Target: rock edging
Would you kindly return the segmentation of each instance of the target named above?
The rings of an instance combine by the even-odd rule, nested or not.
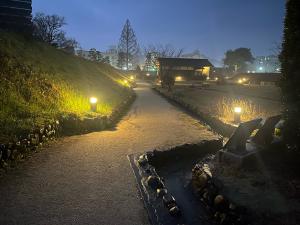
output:
[[[62,117],[51,122],[45,122],[45,124],[41,126],[33,128],[32,130],[26,134],[16,137],[12,140],[5,143],[0,143],[0,173],[7,170],[12,166],[18,161],[25,159],[28,154],[38,151],[39,147],[40,147],[52,140],[61,136],[64,136],[77,134],[81,134],[94,131],[99,131],[110,128],[118,122],[134,101],[137,95],[134,92],[129,98],[122,102],[112,113],[109,117],[104,116],[100,117],[80,119],[75,116]]]
[[[174,103],[178,105],[186,110],[198,118],[204,123],[209,126],[216,132],[223,136],[228,137],[230,137],[236,128],[236,127],[233,126],[229,124],[227,124],[223,122],[217,118],[209,115],[198,110],[199,109],[195,106],[185,102],[180,98],[172,94],[168,94],[155,87],[151,88],[158,93],[160,95],[165,98],[172,103]]]

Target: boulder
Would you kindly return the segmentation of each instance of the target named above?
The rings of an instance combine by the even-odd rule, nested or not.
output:
[[[170,194],[167,194],[163,196],[163,202],[166,208],[167,207],[169,209],[170,209],[175,206],[176,206],[176,201],[174,197]]]
[[[168,193],[167,189],[163,188],[159,188],[158,190],[157,188],[157,197],[161,198],[162,197]]]
[[[178,206],[176,206],[178,205],[174,206],[171,208],[169,210],[170,215],[175,216],[180,216],[181,214],[181,212]]]
[[[164,186],[160,178],[156,176],[151,175],[151,177],[150,175],[147,179],[147,185],[153,189],[156,190],[160,188],[163,188]]]

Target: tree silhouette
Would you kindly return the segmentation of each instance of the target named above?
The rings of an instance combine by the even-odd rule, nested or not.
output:
[[[120,69],[124,66],[126,66],[127,71],[129,68],[129,63],[130,63],[134,64],[137,59],[139,52],[139,47],[136,36],[133,29],[132,28],[129,20],[127,19],[122,31],[118,47],[119,56],[121,56],[125,58],[125,60],[121,59],[118,61],[125,65],[119,65]]]
[[[229,50],[225,53],[224,64],[226,66],[228,66],[231,71],[240,72],[244,72],[246,71],[247,63],[252,63],[254,59],[252,55],[251,50],[248,48],[240,48],[233,50]]]
[[[288,0],[286,3],[286,15],[284,25],[284,36],[280,58],[282,69],[282,77],[280,82],[280,86],[282,90],[283,100],[285,109],[284,114],[285,119],[285,123],[283,135],[287,143],[297,146],[299,151],[300,145],[300,77],[300,26],[299,22],[300,18],[300,0]]]

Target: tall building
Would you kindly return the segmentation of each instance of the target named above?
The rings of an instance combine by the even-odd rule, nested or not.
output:
[[[0,3],[0,29],[16,31],[21,32],[31,32],[32,30],[32,0],[1,0]]]
[[[107,57],[109,58],[110,65],[116,68],[118,67],[118,51],[116,47],[117,46],[112,45],[114,46],[110,46],[107,51],[103,52],[102,54],[104,58]]]

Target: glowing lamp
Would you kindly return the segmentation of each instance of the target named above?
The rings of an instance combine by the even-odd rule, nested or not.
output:
[[[98,99],[95,97],[91,97],[90,99],[90,103],[91,111],[96,112],[97,110],[97,105]]]
[[[183,81],[183,78],[180,76],[176,76],[175,81]]]
[[[130,80],[134,80],[134,76],[130,76]]]
[[[241,122],[241,118],[242,108],[240,107],[234,107],[234,122],[236,123],[240,123]]]

